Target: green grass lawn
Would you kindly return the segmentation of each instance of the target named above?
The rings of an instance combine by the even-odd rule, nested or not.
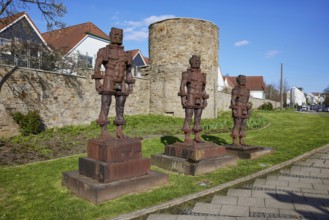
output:
[[[100,219],[113,217],[118,215],[154,205],[185,195],[197,192],[258,171],[293,158],[313,149],[329,143],[329,117],[318,115],[310,115],[291,112],[269,112],[267,113],[259,113],[270,121],[270,125],[265,128],[247,131],[246,144],[272,147],[276,149],[275,153],[252,161],[248,160],[239,160],[238,166],[219,170],[205,175],[195,177],[180,175],[154,167],[152,169],[167,173],[169,177],[169,185],[136,195],[128,195],[99,205],[95,205],[77,197],[61,185],[62,172],[78,169],[78,157],[82,155],[11,167],[0,167],[0,219]],[[147,139],[143,139],[143,157],[149,157],[153,154],[162,153],[165,144],[182,137],[169,134],[167,136]],[[203,134],[204,139],[218,143],[231,143],[230,133]],[[202,186],[200,182],[208,182],[208,186]]]

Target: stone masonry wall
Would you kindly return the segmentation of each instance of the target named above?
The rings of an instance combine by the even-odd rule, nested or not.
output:
[[[216,96],[217,101],[216,102],[218,106],[217,111],[217,112],[222,111],[228,111],[230,110],[229,105],[230,107],[231,95],[230,93],[218,92],[217,93],[217,98]],[[274,108],[278,108],[280,107],[280,103],[275,101],[266,99],[262,99],[254,98],[250,97],[249,100],[252,104],[252,108],[255,109],[259,108],[258,107],[266,102],[268,102],[272,103],[273,107]]]
[[[47,127],[59,127],[67,125],[87,124],[97,119],[100,108],[100,97],[95,90],[94,85],[94,81],[90,79],[91,71],[84,72],[84,77],[54,74],[49,72],[43,72],[27,69],[13,69],[13,67],[2,67],[0,70],[0,136],[9,136],[18,134],[18,127],[9,114],[12,112],[19,111],[25,113],[31,110],[39,110],[41,115],[44,120]],[[150,89],[150,82],[147,77],[143,78],[135,78],[136,81],[133,93],[128,96],[125,107],[125,115],[144,114],[149,114],[150,96],[153,92]],[[229,110],[231,95],[227,93],[216,92],[215,100],[216,106],[216,113]],[[271,102],[275,108],[279,107],[279,103],[274,101],[250,98],[254,109],[265,102]],[[116,102],[113,100],[110,110],[109,116],[115,116],[114,106]],[[153,112],[153,114],[166,114],[162,112]],[[182,109],[179,103],[176,108]],[[170,106],[170,100],[166,103]],[[211,98],[215,96],[210,94]],[[177,116],[183,117],[182,114]]]
[[[207,74],[207,81],[206,90],[209,95],[208,104],[202,115],[203,118],[215,118],[219,111],[229,111],[231,95],[217,91],[219,34],[217,26],[211,22],[190,18],[173,18],[151,24],[149,28],[149,67],[141,69],[142,77],[135,77],[136,82],[133,93],[128,96],[125,107],[125,115],[142,114],[157,114],[181,117],[185,116],[178,93],[182,74],[189,66],[189,60],[192,55],[201,55],[201,71]],[[38,110],[47,127],[58,127],[69,125],[86,124],[97,119],[100,109],[100,95],[96,93],[94,82],[91,78],[92,70],[83,71],[80,76],[62,75],[50,72],[45,72],[23,68],[16,69],[9,66],[0,66],[0,136],[10,136],[18,133],[18,127],[9,114],[16,111],[25,113],[31,110]],[[279,103],[275,101],[250,98],[254,109],[266,102],[271,102],[275,108],[279,107]],[[109,116],[114,116],[115,99],[113,98]]]
[[[0,67],[0,136],[10,136],[18,133],[18,128],[15,122],[11,119],[10,113],[17,111],[25,113],[31,110],[38,110],[47,127],[60,127],[66,125],[73,125],[89,123],[97,119],[100,109],[100,98],[95,89],[94,82],[91,78],[92,71],[85,72],[86,77],[55,74],[50,72],[43,72],[24,68],[16,69],[8,66],[6,67]],[[125,114],[144,114],[149,112],[149,80],[142,78],[136,78],[134,93],[128,96],[125,107]],[[113,98],[109,116],[115,116],[114,108],[115,102]]]
[[[208,100],[208,105],[203,114],[203,118],[211,118],[216,117],[216,93],[218,73],[218,49],[219,45],[218,36],[218,27],[210,22],[202,20],[189,18],[174,18],[154,23],[149,26],[149,54],[150,76],[150,87],[151,91],[150,104],[150,113],[159,114],[166,114],[180,117],[184,117],[184,111],[181,105],[180,97],[177,95],[179,90],[181,77],[183,72],[190,67],[189,60],[192,55],[197,55],[201,56],[201,71],[207,74],[207,81],[206,90],[210,97]]]

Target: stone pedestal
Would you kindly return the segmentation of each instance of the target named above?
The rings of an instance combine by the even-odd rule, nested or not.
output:
[[[198,143],[197,142],[185,143],[176,142],[175,144],[165,146],[165,152],[164,154],[168,156],[172,156],[182,158],[187,160],[196,162],[201,160],[218,157],[224,155],[226,151],[225,147],[220,146],[210,142],[206,142]]]
[[[141,151],[141,141],[136,138],[129,138],[122,140],[113,138],[104,140],[100,139],[95,139],[89,140],[87,150],[87,158],[79,158],[79,173],[88,177],[95,179],[100,182],[106,183],[114,181],[145,175],[149,172],[150,168],[150,159],[148,158],[143,159]]]
[[[226,155],[226,151],[225,147],[217,145],[213,143],[209,142],[197,143],[198,142],[185,143],[181,143],[177,142],[174,144],[165,146],[165,150],[164,154],[154,155],[151,156],[152,164],[162,168],[166,169],[187,175],[198,175],[210,172],[223,167],[232,166],[236,166],[238,157],[230,155]]]
[[[233,145],[227,145],[226,148],[228,154],[237,156],[242,159],[255,159],[265,155],[270,154],[274,152],[274,148],[255,146],[251,146],[247,145],[248,146],[236,145],[231,144]]]
[[[150,171],[151,162],[149,158],[142,158],[141,145],[140,139],[134,138],[119,139],[111,138],[106,139],[93,139],[88,141],[87,154],[87,158],[79,158],[79,170],[75,172],[67,172],[63,173],[63,185],[65,185],[77,195],[94,203],[98,203],[127,194],[141,192],[168,182],[168,177],[167,175]]]

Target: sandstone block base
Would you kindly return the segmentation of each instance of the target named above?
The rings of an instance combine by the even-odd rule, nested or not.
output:
[[[199,143],[194,142],[188,143],[183,143],[177,142],[173,144],[165,146],[165,155],[170,156],[182,158],[187,160],[196,162],[199,161],[206,159],[215,158],[224,155],[226,151],[225,147],[209,142],[205,142]]]
[[[188,175],[198,175],[214,171],[220,168],[231,166],[237,166],[237,156],[226,155],[215,158],[204,159],[197,162],[191,162],[179,157],[170,156],[163,154],[158,155],[151,155],[151,163],[156,166],[169,170],[183,174]]]
[[[113,138],[104,139],[96,138],[97,139],[92,139],[88,141],[87,152],[87,156],[88,158],[105,162],[118,162],[130,160],[138,159],[142,158],[142,153],[141,140],[137,138],[127,138],[123,139]]]
[[[273,153],[275,150],[272,148],[267,147],[251,146],[245,146],[231,145],[227,145],[226,148],[228,154],[237,156],[242,159],[255,159],[265,155]]]
[[[168,176],[159,172],[151,171],[146,175],[123,180],[116,181],[109,183],[101,183],[96,180],[80,174],[76,171],[62,173],[63,175],[62,184],[70,189],[76,195],[89,201],[96,204],[109,200],[114,199],[121,196],[134,193],[140,193],[148,190],[152,188],[160,186],[166,184],[168,181]]]
[[[149,172],[151,163],[149,158],[143,158],[119,162],[115,162],[109,163],[96,160],[88,158],[79,158],[79,173],[88,177],[95,179],[100,182],[106,183],[129,178],[141,176],[146,174]]]
[[[62,184],[66,186],[74,193],[81,198],[86,199],[96,204],[102,202],[122,196],[127,194],[144,192],[146,190],[168,183],[168,175],[155,172],[150,170],[151,162],[149,158],[142,158],[141,144],[141,140],[136,138],[127,138],[123,139],[109,138],[105,139],[99,138],[89,140],[87,150],[87,158],[79,158],[79,170],[74,172],[67,172],[63,173]]]

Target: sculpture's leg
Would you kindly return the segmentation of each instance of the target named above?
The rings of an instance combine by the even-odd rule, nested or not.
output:
[[[201,123],[201,119],[202,109],[200,108],[196,109],[194,109],[194,122],[193,131],[195,136],[194,140],[197,142],[202,142],[201,136],[200,135],[202,130]]]
[[[124,138],[124,135],[122,131],[123,129],[123,125],[125,125],[124,114],[124,107],[126,99],[127,96],[115,96],[116,102],[116,117],[114,121],[114,123],[117,127],[116,134],[118,138]]]
[[[234,117],[234,125],[232,131],[231,136],[233,139],[233,145],[239,145],[239,140],[238,142],[240,127],[241,121],[242,120],[236,117]]]
[[[244,141],[244,137],[246,136],[245,131],[246,127],[246,123],[247,119],[241,119],[241,124],[239,136],[240,140],[240,144],[242,145],[246,145]]]
[[[186,142],[184,143],[190,142],[192,141],[190,137],[191,129],[190,130],[190,125],[192,121],[193,111],[193,109],[189,108],[185,108],[185,118],[184,122],[183,127],[181,130],[184,132],[185,136],[184,142]]]
[[[108,132],[107,131],[107,126],[109,122],[108,120],[109,108],[111,104],[112,96],[110,95],[101,95],[101,110],[97,122],[101,127],[101,137],[104,138],[108,138],[109,136]]]

